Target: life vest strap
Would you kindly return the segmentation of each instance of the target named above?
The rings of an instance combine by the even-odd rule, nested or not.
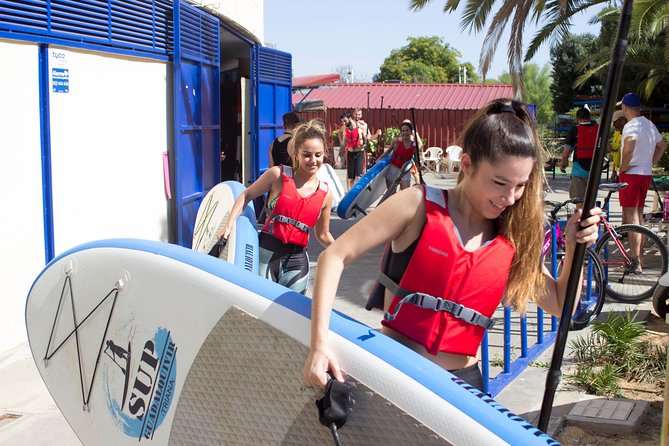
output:
[[[269,224],[269,232],[273,233],[274,222],[277,221],[281,223],[288,224],[294,226],[300,230],[308,233],[311,227],[299,221],[289,217],[283,215],[275,214],[269,208],[265,206],[264,210],[271,220]]]
[[[380,272],[377,278],[378,282],[395,295],[402,298],[395,308],[394,313],[385,312],[384,320],[390,321],[394,320],[399,312],[402,305],[408,303],[426,309],[430,309],[436,311],[445,311],[452,314],[455,317],[461,319],[470,324],[482,327],[489,330],[494,326],[495,322],[492,318],[488,318],[479,312],[455,302],[445,299],[432,296],[428,294],[408,291],[402,288],[394,281],[384,273]]]

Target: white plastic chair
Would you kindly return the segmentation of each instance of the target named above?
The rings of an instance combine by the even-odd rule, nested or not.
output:
[[[443,149],[439,147],[429,147],[425,152],[424,156],[422,160],[422,165],[428,170],[432,170],[439,173],[441,157],[443,153]]]
[[[447,158],[446,162],[447,164],[447,169],[448,173],[453,172],[455,165],[460,169],[460,160],[462,151],[461,147],[453,145],[446,148]]]

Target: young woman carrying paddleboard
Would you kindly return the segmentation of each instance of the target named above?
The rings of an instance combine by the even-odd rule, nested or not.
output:
[[[345,233],[320,255],[312,305],[311,349],[304,367],[304,379],[309,386],[325,386],[329,369],[337,380],[343,380],[338,360],[329,348],[327,336],[331,311],[342,269],[364,253],[381,244],[388,243],[376,289],[370,296],[367,308],[382,308],[385,313],[381,331],[480,389],[483,385],[476,353],[486,329],[490,327],[492,315],[501,300],[523,313],[530,298],[551,314],[560,315],[566,293],[568,274],[563,274],[555,282],[540,260],[544,231],[543,196],[543,163],[541,149],[527,109],[519,102],[501,98],[490,103],[475,116],[462,136],[461,172],[455,189],[444,190],[423,186],[409,188],[394,195]],[[568,222],[565,230],[567,242],[564,271],[569,271],[576,242],[590,244],[596,240],[600,209],[592,209],[593,216],[582,221],[580,209]]]
[[[404,121],[400,127],[400,137],[393,140],[389,148],[380,158],[387,156],[391,156],[391,165],[387,170],[385,175],[386,185],[389,189],[400,174],[405,163],[412,160],[416,148],[416,144],[413,140],[412,133],[413,128],[410,122]],[[407,171],[402,177],[400,184],[400,191],[409,187],[411,182],[411,172]]]
[[[259,275],[304,294],[307,290],[309,270],[309,262],[307,251],[309,233],[313,230],[318,241],[325,247],[329,246],[334,240],[329,230],[330,212],[332,205],[332,195],[328,188],[327,184],[318,180],[317,173],[322,164],[325,151],[325,132],[320,122],[313,120],[299,126],[294,130],[289,151],[294,166],[274,166],[269,169],[255,182],[240,195],[233,206],[228,223],[220,235],[226,239],[230,233],[232,224],[250,201],[268,192],[268,199],[266,209],[267,219],[260,233],[259,240]]]

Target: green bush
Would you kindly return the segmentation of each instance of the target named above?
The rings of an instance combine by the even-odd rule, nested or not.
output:
[[[624,316],[618,315],[609,316],[608,321],[592,323],[592,332],[587,337],[578,338],[570,343],[576,365],[576,372],[569,377],[595,395],[619,396],[618,380],[622,378],[633,381],[655,382],[663,377],[666,369],[665,350],[656,345],[643,341],[642,336],[647,332],[643,323],[634,321],[631,311],[627,311]]]
[[[665,172],[669,172],[669,150],[665,150],[664,154],[663,155],[660,159],[657,164],[657,166],[663,168]],[[664,140],[667,144],[668,147],[669,145],[669,133],[662,133]]]

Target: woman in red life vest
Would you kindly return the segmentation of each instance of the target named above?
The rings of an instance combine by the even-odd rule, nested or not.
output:
[[[400,127],[400,137],[393,140],[390,147],[381,157],[387,156],[391,156],[390,165],[386,171],[385,176],[386,185],[389,189],[397,177],[400,175],[402,168],[407,161],[412,161],[416,145],[412,137],[412,126],[410,122],[404,121]],[[411,182],[411,170],[407,170],[400,182],[400,191],[409,187]]]
[[[307,251],[309,233],[313,230],[318,241],[326,248],[334,241],[329,229],[330,213],[332,206],[332,195],[326,184],[319,181],[316,174],[322,164],[325,151],[325,132],[320,121],[313,120],[298,126],[294,131],[289,149],[289,153],[293,161],[293,166],[274,166],[269,169],[255,182],[240,195],[233,206],[228,223],[220,235],[226,239],[231,231],[231,225],[250,201],[266,193],[268,197],[266,209],[267,219],[260,233],[259,242],[259,274],[264,277],[301,293],[306,294],[309,271],[309,261]]]
[[[478,112],[462,135],[461,171],[455,189],[444,190],[423,186],[411,187],[394,195],[346,232],[319,257],[312,307],[311,349],[303,370],[305,382],[313,386],[325,386],[329,369],[337,380],[343,381],[338,359],[328,345],[329,319],[342,269],[371,248],[388,243],[376,289],[385,288],[382,293],[372,293],[367,308],[380,307],[385,313],[380,331],[414,350],[478,388],[482,388],[482,377],[478,366],[477,351],[485,330],[491,326],[491,315],[504,297],[505,303],[524,313],[529,297],[551,314],[560,315],[566,293],[568,274],[562,274],[556,282],[540,261],[544,233],[542,153],[526,107],[518,101],[499,99],[490,103]],[[580,220],[581,210],[571,218],[565,228],[567,244],[564,271],[570,271],[576,241],[590,244],[596,240],[600,209],[593,209],[591,218]]]

